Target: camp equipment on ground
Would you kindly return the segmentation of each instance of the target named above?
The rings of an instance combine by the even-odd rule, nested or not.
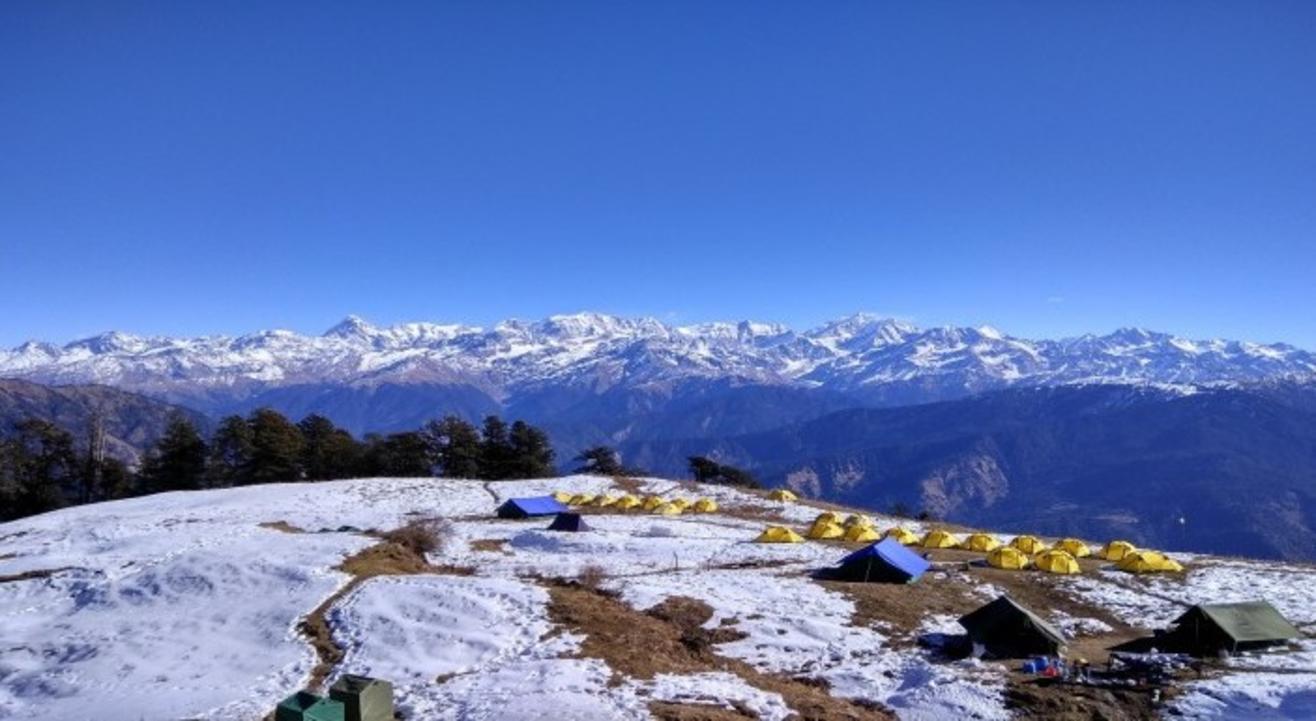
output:
[[[1068,552],[1057,549],[1051,549],[1038,554],[1034,560],[1037,568],[1046,572],[1058,574],[1076,574],[1081,573],[1081,567],[1075,558]]]
[[[340,701],[323,698],[315,694],[304,692],[298,692],[280,702],[275,711],[275,721],[346,721],[344,704]]]
[[[642,503],[641,499],[633,495],[627,494],[617,499],[617,500],[613,505],[614,508],[625,510],[633,509],[641,505]]]
[[[1018,535],[1010,541],[1010,546],[1031,555],[1039,553],[1049,548],[1041,539],[1036,536],[1030,535]]]
[[[573,496],[571,493],[563,491],[557,491],[550,495],[560,503],[567,504]]]
[[[577,506],[589,505],[595,498],[595,494],[583,493],[579,493],[572,496],[572,498],[568,501],[568,505]]]
[[[651,511],[666,501],[660,497],[651,495],[645,497],[642,502],[641,506],[644,510]]]
[[[912,532],[902,527],[897,526],[889,529],[883,534],[883,538],[893,538],[903,545],[916,545],[919,541],[918,536]],[[862,528],[862,526],[853,526],[858,527]]]
[[[345,721],[394,721],[393,688],[390,682],[363,676],[346,674],[339,678],[330,689],[330,698],[342,703],[345,708]]]
[[[967,630],[970,639],[976,647],[981,647],[987,655],[998,658],[1020,658],[1038,655],[1057,655],[1065,641],[1062,633],[1045,620],[1008,597],[1004,595],[959,619],[959,623]]]
[[[663,502],[649,510],[651,514],[658,515],[679,515],[683,513],[682,507],[670,502]]]
[[[845,529],[840,525],[834,521],[820,520],[813,524],[806,533],[806,537],[813,540],[836,539],[844,537]]]
[[[868,527],[874,527],[874,522],[872,518],[863,514],[850,514],[844,521],[843,525],[847,527],[857,526]]]
[[[564,512],[557,514],[550,526],[546,529],[550,531],[571,532],[583,532],[593,530],[579,513]]]
[[[693,505],[693,511],[700,513],[712,513],[718,511],[718,504],[712,498],[699,498]]]
[[[784,526],[769,526],[753,541],[757,543],[802,543],[805,539],[794,531]]]
[[[1113,561],[1118,561],[1123,559],[1126,555],[1137,551],[1137,548],[1130,542],[1119,540],[1113,540],[1106,544],[1099,553],[1100,557],[1106,560]]]
[[[1023,551],[1011,546],[1001,546],[991,550],[987,556],[987,563],[996,568],[1015,570],[1026,568],[1029,564],[1029,558]]]
[[[618,499],[614,496],[602,494],[593,499],[589,504],[591,507],[608,507],[614,505]]]
[[[546,516],[569,511],[567,507],[557,501],[551,496],[543,496],[541,497],[513,498],[500,505],[497,510],[497,517],[507,519],[521,519],[538,516]]]
[[[1077,559],[1087,557],[1091,555],[1091,549],[1082,541],[1075,538],[1062,538],[1054,544],[1054,549],[1065,551]]]
[[[943,530],[934,530],[927,533],[922,540],[921,545],[927,548],[950,548],[958,545],[958,539],[952,534]]]
[[[845,528],[844,540],[850,542],[870,542],[880,540],[880,536],[872,527],[857,525],[853,525]]]
[[[1185,569],[1177,562],[1158,552],[1144,550],[1128,553],[1116,563],[1116,569],[1137,574],[1161,572],[1180,572]]]
[[[1203,604],[1194,606],[1173,622],[1173,628],[1158,640],[1163,647],[1203,656],[1213,655],[1223,650],[1232,653],[1258,649],[1282,643],[1301,636],[1300,632],[1272,606],[1264,601],[1219,604]]]
[[[790,490],[784,489],[777,489],[768,494],[768,499],[783,502],[793,502],[798,500],[798,496]]]
[[[841,524],[841,519],[838,514],[830,511],[826,511],[819,514],[815,517],[814,523],[828,522]]]
[[[990,534],[982,533],[973,533],[967,537],[960,547],[965,550],[984,552],[988,552],[997,548],[1001,545],[1000,541]]]
[[[838,566],[829,575],[834,578],[853,581],[903,583],[915,581],[930,568],[930,563],[892,538],[888,538],[847,555],[839,561]]]

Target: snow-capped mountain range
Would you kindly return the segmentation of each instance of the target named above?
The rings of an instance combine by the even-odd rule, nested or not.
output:
[[[353,315],[317,337],[275,329],[236,337],[214,336],[195,338],[143,337],[114,331],[60,346],[32,341],[0,354],[0,375],[45,383],[102,383],[178,400],[221,394],[241,396],[272,388],[301,385],[435,384],[472,386],[501,401],[522,391],[559,386],[603,392],[615,386],[660,388],[691,380],[727,380],[745,384],[793,385],[872,395],[894,387],[923,388],[931,398],[1015,385],[1047,385],[1083,382],[1181,384],[1245,382],[1316,373],[1316,354],[1287,345],[1218,340],[1197,341],[1135,328],[1060,340],[1032,340],[1013,337],[989,327],[946,327],[922,329],[901,321],[860,314],[801,332],[780,325],[749,322],[672,326],[651,318],[632,319],[594,313],[554,316],[538,322],[506,321],[488,329],[456,324],[413,323],[379,328]]]

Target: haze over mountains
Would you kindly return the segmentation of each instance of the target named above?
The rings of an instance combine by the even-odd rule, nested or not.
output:
[[[295,418],[319,412],[355,432],[411,429],[449,412],[475,419],[490,412],[528,420],[550,431],[564,467],[582,447],[603,442],[621,449],[625,460],[657,473],[683,476],[686,455],[706,454],[749,467],[770,483],[788,483],[808,493],[881,508],[896,504],[971,523],[1093,535],[1120,534],[1155,545],[1288,558],[1313,558],[1316,535],[1316,354],[1287,345],[1218,340],[1200,341],[1139,329],[1056,340],[1019,339],[991,328],[931,328],[860,314],[804,331],[750,322],[673,326],[658,321],[585,313],[532,322],[506,321],[489,329],[417,322],[383,329],[351,316],[319,337],[274,330],[235,337],[168,338],[109,333],[59,346],[33,341],[0,354],[0,377],[50,384],[104,384],[219,416],[268,405]]]

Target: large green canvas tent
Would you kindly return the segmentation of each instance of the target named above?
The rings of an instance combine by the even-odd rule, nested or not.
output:
[[[959,622],[968,632],[969,639],[977,646],[981,646],[987,655],[997,658],[1020,658],[1039,654],[1056,655],[1065,642],[1063,634],[1036,614],[1020,605],[1007,596],[1003,595],[995,600],[962,617]]]
[[[1173,627],[1163,638],[1162,644],[1165,648],[1203,655],[1215,654],[1222,650],[1234,652],[1256,649],[1281,643],[1300,636],[1299,631],[1282,616],[1275,608],[1265,601],[1196,605],[1175,620]]]
[[[344,705],[346,712],[346,721],[394,721],[393,689],[389,682],[364,676],[345,674],[334,683],[330,690],[330,697]]]

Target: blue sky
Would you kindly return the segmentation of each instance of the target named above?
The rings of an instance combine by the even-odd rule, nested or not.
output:
[[[351,312],[378,322],[429,320],[480,323],[588,309],[684,322],[748,317],[805,326],[864,308],[930,325],[990,323],[1018,335],[1054,336],[1140,325],[1195,336],[1282,340],[1316,348],[1316,41],[1316,2],[895,3],[848,2],[74,3],[17,0],[0,6],[0,345],[35,338],[63,341],[112,328],[145,333],[195,334],[281,327],[317,333]]]

